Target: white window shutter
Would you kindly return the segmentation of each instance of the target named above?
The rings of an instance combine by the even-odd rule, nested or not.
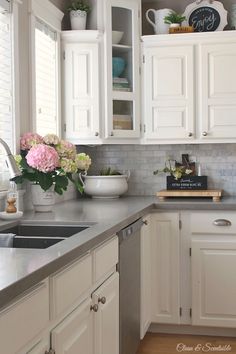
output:
[[[58,114],[57,110],[58,104],[57,100],[58,94],[57,90],[58,84],[57,46],[57,32],[52,29],[44,22],[36,18],[35,35],[35,57],[36,91],[36,132],[43,136],[49,133],[58,133]]]

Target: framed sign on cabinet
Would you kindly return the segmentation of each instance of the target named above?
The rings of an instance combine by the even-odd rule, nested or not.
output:
[[[202,0],[204,1],[197,1],[187,6],[185,10],[184,15],[186,18],[186,24],[193,27],[195,32],[201,32],[222,31],[227,24],[227,12],[224,7],[222,3],[218,1]]]

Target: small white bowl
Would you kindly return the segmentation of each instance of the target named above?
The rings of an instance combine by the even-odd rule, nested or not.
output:
[[[6,220],[10,220],[19,219],[23,216],[23,212],[22,211],[18,211],[15,213],[8,213],[4,211],[5,212],[0,212],[0,218]]]
[[[124,34],[124,32],[120,31],[112,31],[112,44],[119,44]]]

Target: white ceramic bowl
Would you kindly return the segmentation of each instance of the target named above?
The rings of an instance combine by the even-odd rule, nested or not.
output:
[[[111,176],[82,176],[84,188],[85,193],[89,195],[93,198],[116,198],[128,191],[128,185],[127,180],[128,182],[129,175],[115,175]]]
[[[120,31],[112,31],[112,44],[119,44],[124,34],[124,32]]]

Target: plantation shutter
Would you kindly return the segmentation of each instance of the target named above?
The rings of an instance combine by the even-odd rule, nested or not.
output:
[[[12,27],[11,23],[10,2],[5,0],[0,0],[0,137],[7,142],[11,150],[13,149],[13,127],[13,77],[12,73],[13,69],[12,52]],[[6,182],[8,178],[8,174],[3,150],[0,144],[0,191],[7,188]]]
[[[35,34],[35,62],[36,84],[36,132],[43,136],[49,133],[58,133],[58,122],[57,101],[58,91],[57,93],[58,81],[57,48],[57,32],[52,29],[45,23],[36,17]]]

